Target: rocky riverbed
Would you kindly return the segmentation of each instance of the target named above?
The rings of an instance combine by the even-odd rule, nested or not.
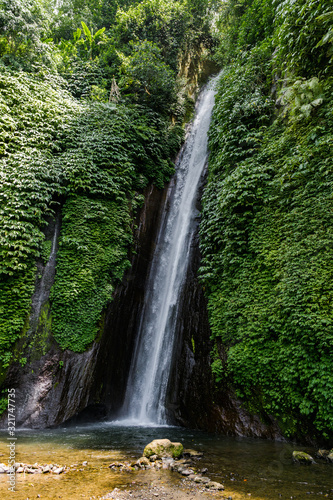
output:
[[[43,439],[43,434],[20,433],[16,450],[16,482],[15,499],[22,500],[40,498],[49,500],[98,500],[109,499],[120,500],[139,499],[143,500],[166,499],[184,500],[227,499],[237,500],[288,499],[292,496],[297,499],[310,498],[333,498],[332,464],[330,460],[331,450],[320,450],[298,447],[289,443],[276,443],[215,437],[206,442],[206,435],[196,435],[185,430],[169,429],[165,433],[186,446],[178,457],[166,456],[157,449],[146,450],[146,456],[142,456],[147,442],[161,435],[161,429],[125,429],[100,430],[84,428],[79,428],[73,432],[57,430],[59,438],[52,440],[54,431],[48,431]],[[8,488],[10,477],[8,473],[8,442],[5,438],[0,443],[0,498],[8,498]],[[292,451],[305,452],[310,458],[308,463],[296,462]],[[178,445],[169,448],[179,454]],[[218,440],[223,441],[223,447],[218,445]],[[139,439],[138,445],[134,440]]]

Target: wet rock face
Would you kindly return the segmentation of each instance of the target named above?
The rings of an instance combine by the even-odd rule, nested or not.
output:
[[[214,402],[211,408],[211,415],[207,425],[207,430],[234,436],[253,437],[282,440],[284,439],[280,429],[276,422],[266,416],[264,423],[259,415],[252,414],[245,410],[242,404],[233,394],[229,389],[215,394]]]
[[[213,388],[210,364],[210,353],[211,349],[210,332],[205,298],[197,277],[197,272],[200,262],[200,256],[198,246],[198,236],[196,236],[192,243],[190,260],[185,284],[180,298],[179,315],[177,324],[172,366],[166,405],[170,420],[176,423],[187,426],[193,426],[197,428],[205,428],[213,397]]]
[[[5,383],[7,387],[15,388],[16,425],[33,428],[42,428],[60,424],[85,408],[88,402],[91,385],[91,369],[95,363],[94,358],[98,347],[96,344],[88,351],[79,355],[69,351],[61,352],[55,344],[47,354],[23,367],[16,363],[12,365],[7,375]],[[4,416],[1,423],[5,424]]]

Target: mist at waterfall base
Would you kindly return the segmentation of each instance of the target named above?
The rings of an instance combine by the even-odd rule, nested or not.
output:
[[[233,500],[249,498],[249,492],[252,499],[288,499],[292,498],[302,499],[316,497],[333,498],[332,465],[320,461],[310,466],[299,466],[292,463],[291,455],[293,450],[302,450],[314,454],[314,449],[293,444],[259,439],[229,437],[176,427],[127,427],[115,426],[111,423],[100,423],[93,425],[43,430],[27,430],[17,431],[17,461],[29,463],[56,463],[62,465],[78,464],[77,470],[85,460],[89,463],[82,472],[71,472],[56,478],[45,474],[29,475],[17,474],[17,499],[35,498],[37,493],[42,493],[41,498],[75,498],[75,487],[79,487],[80,495],[90,498],[105,493],[114,487],[136,489],[145,482],[160,479],[159,484],[181,487],[184,480],[180,474],[164,470],[134,471],[120,474],[112,471],[107,467],[114,461],[133,461],[142,456],[144,446],[154,439],[163,438],[182,442],[185,448],[195,449],[204,453],[203,457],[194,463],[197,469],[208,468],[207,476],[211,479],[223,483],[225,487],[224,497],[232,496]],[[6,453],[7,435],[3,430],[0,434],[0,453]],[[5,474],[0,475],[0,487],[7,488],[8,479]],[[28,483],[33,483],[34,487],[28,487]],[[0,498],[8,498],[0,494]]]
[[[144,304],[129,374],[123,407],[120,413],[122,422],[130,424],[166,424],[168,419],[165,404],[169,377],[172,360],[177,321],[179,298],[186,275],[192,239],[194,234],[197,211],[195,207],[198,190],[208,155],[208,133],[214,101],[216,81],[218,77],[214,77],[202,91],[197,102],[195,117],[176,166],[176,173],[169,185],[153,257],[146,287]]]

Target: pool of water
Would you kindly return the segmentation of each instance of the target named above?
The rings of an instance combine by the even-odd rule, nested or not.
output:
[[[141,456],[145,445],[154,439],[163,438],[182,442],[185,448],[192,448],[204,453],[203,457],[196,461],[197,469],[208,468],[208,477],[225,485],[225,496],[231,495],[234,500],[247,498],[256,499],[280,499],[333,498],[333,465],[320,461],[310,466],[300,466],[292,463],[291,456],[294,449],[308,452],[313,455],[316,450],[308,447],[287,443],[245,438],[234,438],[175,427],[148,427],[115,425],[114,423],[100,423],[100,424],[48,430],[24,430],[16,432],[16,462],[48,464],[49,463],[72,466],[72,470],[68,473],[59,476],[35,474],[17,474],[16,492],[12,494],[8,489],[8,478],[5,474],[0,474],[0,498],[15,498],[24,500],[32,498],[63,498],[67,500],[79,498],[95,498],[110,491],[115,487],[137,487],[144,475],[157,473],[142,471],[130,473],[116,473],[111,471],[108,466],[114,460],[132,460]],[[0,432],[0,462],[8,463],[7,433]],[[160,472],[165,475],[165,482],[180,483],[181,477],[178,473]],[[82,465],[84,461],[88,462],[87,466]]]

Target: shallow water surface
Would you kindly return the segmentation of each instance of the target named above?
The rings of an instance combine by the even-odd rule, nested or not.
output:
[[[293,449],[302,450],[314,454],[314,449],[293,444],[246,438],[235,438],[217,435],[175,427],[132,427],[111,423],[102,423],[93,425],[47,430],[27,430],[17,431],[16,462],[37,463],[43,464],[50,463],[69,466],[73,466],[71,471],[59,476],[44,474],[17,474],[17,490],[14,494],[8,491],[8,476],[0,474],[0,499],[15,498],[22,500],[37,498],[63,498],[67,500],[79,498],[90,498],[105,494],[115,487],[135,488],[146,477],[149,481],[158,474],[165,484],[179,484],[182,479],[179,474],[166,471],[141,471],[130,473],[115,473],[107,467],[113,461],[133,460],[140,457],[146,444],[154,439],[163,438],[182,442],[185,448],[190,448],[205,452],[204,456],[196,461],[197,470],[208,468],[207,475],[213,480],[221,482],[225,485],[225,497],[231,495],[233,500],[249,498],[254,499],[280,499],[333,498],[333,465],[320,461],[312,466],[299,466],[292,463],[291,456]],[[0,432],[0,462],[8,463],[7,433]],[[87,466],[81,465],[85,461],[89,462]]]

